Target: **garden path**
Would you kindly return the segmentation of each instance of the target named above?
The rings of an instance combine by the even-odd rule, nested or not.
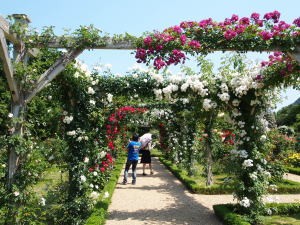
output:
[[[300,182],[300,176],[298,175],[293,174],[289,173],[285,173],[284,178],[285,179],[294,181],[299,182]]]
[[[123,177],[123,170],[120,177],[112,198],[112,202],[109,208],[109,214],[106,225],[164,225],[219,225],[223,224],[216,218],[212,209],[213,205],[217,204],[234,202],[232,195],[210,195],[192,194],[161,164],[157,158],[152,158],[155,175],[142,176],[142,166],[138,163],[137,172],[137,181],[136,185],[131,185],[131,179],[129,179],[129,184],[125,185],[121,184]],[[266,202],[291,202],[300,201],[300,194],[296,195],[273,195],[266,198]],[[129,172],[129,177],[132,175]]]

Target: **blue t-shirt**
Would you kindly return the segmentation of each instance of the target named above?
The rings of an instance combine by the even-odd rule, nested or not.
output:
[[[128,160],[138,160],[139,155],[139,151],[141,147],[141,143],[140,142],[132,141],[128,144],[127,148],[128,150]]]

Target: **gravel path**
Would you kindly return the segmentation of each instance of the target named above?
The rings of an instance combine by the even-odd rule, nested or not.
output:
[[[293,174],[289,173],[285,173],[284,178],[285,179],[292,180],[293,181],[300,182],[300,176],[298,175]]]
[[[234,202],[232,195],[209,195],[191,194],[186,189],[156,158],[152,158],[152,162],[155,174],[153,175],[142,176],[141,164],[138,164],[137,173],[137,181],[136,185],[131,185],[131,173],[129,173],[129,184],[125,185],[121,184],[123,177],[123,170],[112,198],[112,202],[109,208],[109,214],[106,225],[182,225],[220,225],[222,224],[216,217],[211,207],[216,204]],[[266,202],[291,202],[300,201],[300,194],[298,195],[275,195],[266,197]]]

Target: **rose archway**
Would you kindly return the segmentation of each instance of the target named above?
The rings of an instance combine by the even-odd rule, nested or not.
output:
[[[184,84],[177,81],[171,82],[164,88],[155,90],[156,96],[161,99],[165,98],[172,101],[179,91],[186,92],[187,88],[191,88],[203,97],[202,101],[204,111],[210,112],[208,116],[212,116],[215,111],[222,110],[229,111],[232,122],[238,132],[238,140],[232,153],[232,162],[238,170],[233,170],[238,180],[234,194],[238,201],[237,209],[242,213],[246,213],[253,224],[259,221],[259,215],[263,212],[264,206],[262,197],[266,192],[270,175],[267,163],[264,157],[263,141],[261,137],[268,131],[264,119],[264,115],[267,111],[267,96],[273,95],[269,90],[276,87],[294,85],[299,84],[299,75],[300,67],[294,56],[288,52],[294,52],[300,42],[300,18],[294,20],[293,26],[283,21],[279,21],[280,15],[278,11],[265,14],[261,20],[259,14],[253,13],[250,18],[244,17],[239,19],[236,14],[222,22],[218,23],[209,19],[198,22],[183,22],[178,26],[170,27],[161,32],[154,32],[143,39],[138,45],[135,56],[139,63],[152,63],[157,70],[172,64],[184,63],[186,59],[186,54],[206,54],[216,49],[242,51],[253,50],[251,51],[273,50],[279,48],[286,53],[276,52],[269,57],[270,61],[262,63],[261,67],[238,70],[234,76],[223,74],[212,83],[217,86],[217,90],[212,91],[206,81],[201,81],[195,87],[195,81]],[[212,127],[209,122],[208,128]]]
[[[137,108],[130,106],[125,106],[118,109],[113,113],[109,116],[107,125],[106,126],[106,134],[108,145],[108,147],[111,151],[115,150],[115,146],[114,142],[118,135],[124,136],[126,134],[121,134],[122,130],[123,132],[125,131],[121,126],[122,120],[127,119],[125,118],[130,114],[134,114],[143,113],[147,111],[147,109],[145,108]]]
[[[223,74],[218,79],[214,78],[195,76],[188,76],[183,79],[179,77],[171,77],[167,80],[155,71],[143,71],[141,76],[135,76],[119,78],[106,76],[98,77],[92,81],[86,71],[82,72],[89,85],[93,85],[98,88],[97,92],[110,93],[116,95],[139,98],[138,94],[151,98],[155,94],[158,100],[174,102],[179,101],[183,103],[189,102],[198,109],[197,113],[205,113],[209,119],[217,111],[230,111],[232,121],[240,135],[236,148],[232,153],[233,158],[236,168],[243,168],[235,173],[240,182],[236,190],[236,194],[239,201],[239,210],[250,215],[251,219],[256,220],[263,206],[261,198],[267,185],[268,167],[260,148],[264,144],[260,137],[265,133],[264,106],[269,95],[268,89],[282,85],[299,85],[299,64],[291,57],[298,47],[299,43],[299,19],[294,20],[294,25],[289,25],[283,21],[279,21],[280,14],[276,11],[266,14],[262,18],[256,13],[252,14],[250,18],[239,18],[235,15],[221,23],[214,22],[210,19],[197,22],[184,22],[177,26],[166,29],[164,32],[151,34],[144,39],[137,40],[138,49],[135,56],[141,62],[150,63],[153,59],[155,68],[159,69],[168,65],[181,63],[185,61],[187,53],[191,54],[206,53],[214,50],[261,51],[278,49],[286,53],[276,53],[268,63],[263,63],[264,69],[251,68],[247,70],[233,71]],[[25,121],[26,117],[21,112],[37,93],[49,84],[51,80],[65,68],[67,64],[82,52],[84,48],[92,48],[96,46],[103,48],[109,48],[109,40],[113,43],[117,42],[114,48],[120,48],[119,42],[136,39],[127,36],[114,39],[98,36],[98,30],[91,27],[81,27],[77,32],[75,38],[68,42],[65,38],[55,39],[50,29],[39,36],[30,35],[24,43],[27,48],[38,47],[68,48],[68,53],[59,53],[53,60],[53,65],[47,66],[43,72],[31,73],[38,68],[31,65],[26,68],[21,68],[20,76],[24,75],[24,81],[30,81],[24,90],[25,101],[19,101],[19,92],[11,70],[5,71],[12,95],[13,110],[12,114],[16,119],[12,129],[16,138],[20,131],[18,121]],[[69,162],[76,192],[71,192],[71,203],[76,207],[69,209],[77,211],[77,202],[82,202],[72,196],[85,196],[83,190],[79,189],[82,182],[81,170],[88,162],[83,162],[90,148],[97,149],[93,141],[96,131],[93,126],[99,112],[95,111],[96,106],[103,109],[106,105],[91,98],[83,91],[79,93],[76,89],[73,94],[79,98],[70,98],[68,94],[64,95],[68,100],[73,109],[74,120],[72,124],[66,125],[75,132],[67,134],[70,144]],[[16,171],[26,174],[26,170],[18,167],[17,163],[20,156],[14,149],[7,151],[10,155],[8,177],[8,185],[21,190],[18,181],[24,182],[14,175]],[[108,142],[110,150],[115,147],[112,141],[119,131],[118,120],[124,118],[120,113],[111,117],[111,127],[107,130]],[[78,114],[80,107],[76,107],[76,103],[85,103],[87,113]],[[93,129],[93,134],[87,134],[77,127],[87,125],[87,130]],[[18,202],[21,198],[13,195],[13,189],[8,188],[9,196],[13,196],[12,201]],[[78,85],[76,70],[72,70],[69,75]],[[5,49],[6,41],[1,39],[4,53],[8,53]],[[9,66],[9,62],[2,54],[0,58]],[[105,161],[110,163],[112,160],[110,156],[106,156]],[[95,94],[88,89],[88,95]],[[9,39],[15,35],[6,35]],[[20,47],[16,45],[16,53]],[[89,120],[90,124],[86,123],[85,119]],[[129,112],[133,109],[123,110]]]

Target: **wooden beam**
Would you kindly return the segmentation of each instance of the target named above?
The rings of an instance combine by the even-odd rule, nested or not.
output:
[[[300,47],[299,45],[296,49],[296,51],[292,53],[288,53],[288,54],[291,58],[295,60],[299,63],[300,63]]]
[[[17,102],[21,99],[20,98],[18,87],[15,79],[14,78],[13,71],[13,67],[11,61],[9,57],[8,48],[6,40],[4,33],[2,29],[0,29],[0,57],[2,61],[3,66],[7,81],[8,81],[9,88],[11,92],[13,101],[16,102]]]
[[[68,52],[63,56],[56,61],[49,69],[42,74],[36,83],[34,88],[25,98],[25,104],[26,104],[31,101],[32,98],[39,92],[56,77],[59,73],[63,71],[67,65],[79,55],[83,52],[83,49],[76,49]]]
[[[106,37],[105,39],[104,37],[105,44],[96,44],[89,49],[118,49],[131,50],[135,50],[136,48],[135,44],[130,41],[116,41],[112,38],[110,37]],[[58,37],[51,41],[45,46],[42,44],[37,44],[36,46],[37,48],[41,47],[58,48],[64,48],[68,49],[73,48],[72,44],[70,43],[75,43],[77,39],[70,37],[65,38],[67,37],[61,38],[63,37]],[[63,39],[67,44],[61,44],[61,40]]]

